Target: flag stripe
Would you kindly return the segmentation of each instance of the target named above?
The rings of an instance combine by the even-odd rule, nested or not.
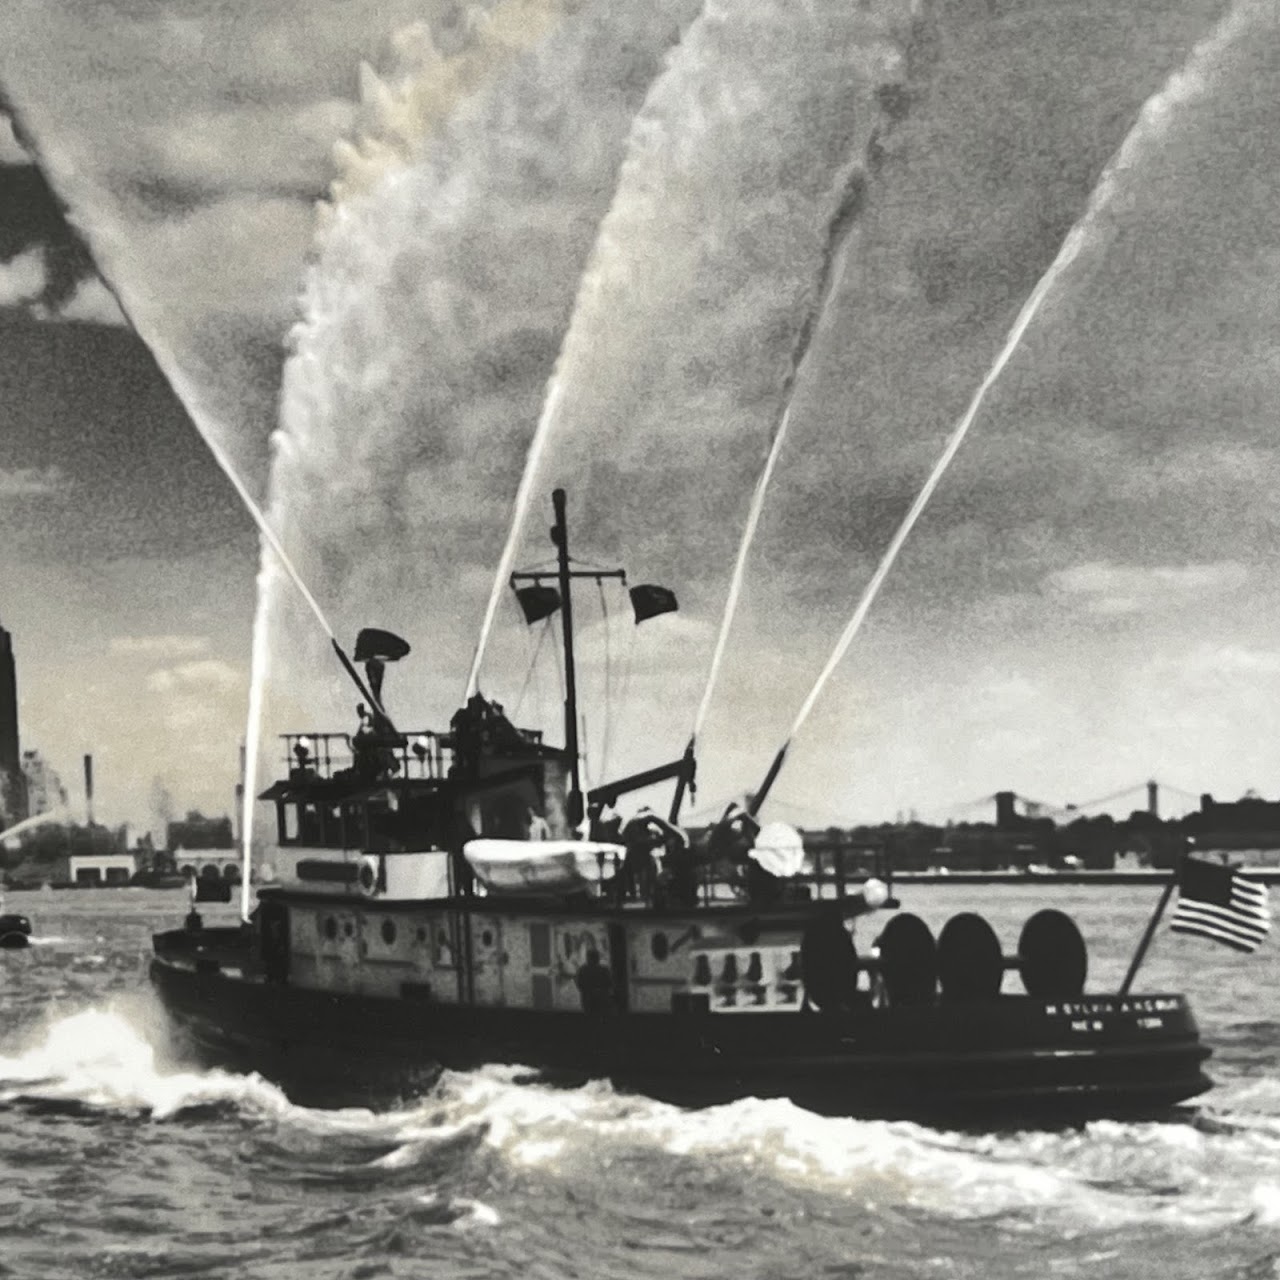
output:
[[[1177,911],[1200,912],[1210,912],[1226,918],[1238,920],[1244,922],[1271,923],[1271,914],[1267,908],[1251,906],[1243,908],[1234,903],[1226,906],[1185,898],[1178,903]]]
[[[1251,953],[1257,950],[1257,943],[1245,943],[1233,937],[1220,934],[1210,929],[1203,928],[1182,926],[1175,922],[1171,927],[1174,932],[1190,935],[1204,937],[1227,946],[1241,953]]]
[[[1183,917],[1212,919],[1246,928],[1259,929],[1264,933],[1268,930],[1271,922],[1269,914],[1246,912],[1188,900],[1179,903],[1175,911],[1175,918]]]
[[[1186,880],[1171,922],[1171,928],[1177,932],[1205,937],[1243,952],[1254,951],[1270,931],[1271,916],[1267,887],[1230,872],[1229,893],[1218,896],[1227,884],[1215,889],[1213,880],[1205,881],[1206,867],[1198,863],[1195,872],[1198,879],[1190,883]],[[1199,884],[1202,897],[1187,891],[1193,884]],[[1212,895],[1217,901],[1205,900]]]
[[[1212,933],[1216,937],[1233,937],[1244,943],[1256,946],[1263,940],[1269,931],[1268,927],[1243,925],[1239,923],[1216,915],[1183,913],[1182,915],[1175,914],[1170,926],[1176,931]]]

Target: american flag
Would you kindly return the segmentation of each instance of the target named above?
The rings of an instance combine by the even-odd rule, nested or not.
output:
[[[1179,899],[1170,925],[1174,931],[1206,937],[1243,952],[1253,952],[1270,931],[1271,917],[1266,887],[1239,874],[1229,866],[1187,857],[1183,861],[1179,879]]]

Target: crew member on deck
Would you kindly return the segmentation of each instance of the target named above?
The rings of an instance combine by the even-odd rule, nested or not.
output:
[[[609,968],[602,963],[599,951],[591,947],[587,953],[585,962],[578,970],[575,976],[575,983],[580,993],[584,1012],[591,1016],[601,1016],[612,1012],[614,1008],[612,977]]]
[[[760,825],[753,816],[735,802],[731,802],[709,834],[707,846],[707,856],[718,874],[735,881],[744,876],[756,835],[760,832]]]
[[[387,749],[378,718],[362,703],[357,705],[358,727],[351,739],[353,769],[357,776],[369,780],[374,780],[395,773],[398,767],[394,752]]]
[[[547,820],[531,805],[527,810],[527,838],[531,841],[545,841],[551,839],[551,832]]]
[[[669,905],[681,909],[692,909],[698,905],[698,856],[693,849],[686,834],[674,827],[675,834],[667,839],[664,861],[665,892]]]
[[[638,897],[645,901],[651,901],[657,879],[657,866],[654,852],[664,844],[664,833],[651,822],[652,811],[643,807],[622,828],[621,836],[626,852],[619,881],[619,898]]]

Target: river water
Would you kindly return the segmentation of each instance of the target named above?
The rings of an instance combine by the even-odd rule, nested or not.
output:
[[[307,1110],[259,1078],[196,1070],[170,1059],[163,1018],[146,991],[145,962],[151,933],[182,918],[183,894],[140,890],[10,894],[7,907],[32,916],[38,943],[0,956],[0,1276],[45,1279],[206,1276],[299,1280],[627,1277],[835,1280],[968,1276],[1234,1277],[1243,1280],[1280,1276],[1280,960],[1275,939],[1250,958],[1162,929],[1136,988],[1186,990],[1212,1046],[1215,1089],[1179,1122],[1099,1123],[1060,1132],[958,1133],[908,1123],[821,1119],[784,1102],[751,1100],[691,1113],[594,1085],[576,1091],[521,1084],[508,1068],[447,1076],[432,1093],[390,1112]],[[1090,990],[1117,984],[1158,890],[1137,887],[943,886],[906,889],[903,903],[938,927],[953,911],[982,909],[1012,951],[1023,919],[1045,904],[1072,912],[1091,946]]]

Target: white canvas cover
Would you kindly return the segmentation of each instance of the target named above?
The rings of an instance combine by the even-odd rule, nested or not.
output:
[[[610,879],[626,852],[619,844],[568,840],[535,841],[483,838],[468,842],[463,849],[464,857],[481,883],[494,893],[533,893],[582,889],[599,883],[602,874],[601,859],[603,854],[603,878]]]
[[[771,822],[762,826],[749,853],[749,857],[754,860],[766,871],[775,876],[784,878],[799,874],[803,868],[804,852],[801,834],[797,829],[783,822]]]

